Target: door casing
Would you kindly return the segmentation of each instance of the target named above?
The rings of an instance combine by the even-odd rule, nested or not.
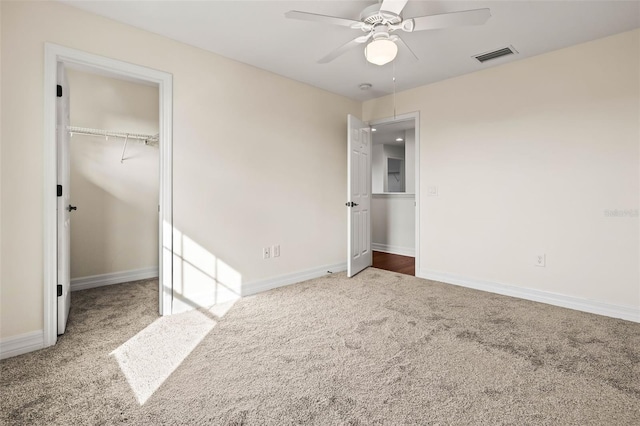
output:
[[[159,89],[159,138],[160,142],[159,213],[159,315],[170,315],[172,308],[172,286],[173,230],[172,199],[172,113],[173,106],[172,75],[165,72],[69,48],[51,43],[45,43],[44,64],[44,117],[43,160],[44,164],[43,219],[43,304],[44,322],[43,326],[44,348],[53,345],[57,342],[57,296],[56,292],[57,278],[57,198],[55,190],[57,183],[56,118],[56,79],[58,62],[78,65],[113,75],[157,84]]]
[[[415,210],[415,277],[421,277],[420,268],[420,194],[420,112],[412,112],[410,113],[402,114],[391,117],[369,121],[368,124],[372,126],[387,124],[402,121],[413,120],[415,125]]]
[[[59,62],[57,68],[57,81],[62,90],[61,96],[57,98],[56,110],[57,120],[56,142],[57,158],[57,171],[58,183],[62,190],[57,197],[57,231],[58,251],[57,256],[58,278],[57,285],[61,290],[57,296],[57,335],[63,334],[66,329],[67,320],[70,308],[70,224],[71,217],[70,190],[70,135],[66,129],[69,125],[70,113],[70,94],[68,81],[64,64]]]

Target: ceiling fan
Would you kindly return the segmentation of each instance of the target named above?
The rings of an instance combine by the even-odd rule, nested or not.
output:
[[[417,59],[415,54],[394,31],[400,30],[410,32],[470,25],[480,25],[485,23],[491,15],[488,8],[469,10],[410,18],[402,18],[401,13],[408,0],[382,0],[382,2],[365,8],[360,15],[360,21],[293,10],[285,13],[285,18],[314,21],[347,27],[360,30],[366,34],[355,38],[320,59],[318,63],[329,63],[353,47],[367,43],[365,47],[365,56],[368,61],[377,65],[383,65],[392,61],[396,57],[398,50],[397,44],[401,44]]]

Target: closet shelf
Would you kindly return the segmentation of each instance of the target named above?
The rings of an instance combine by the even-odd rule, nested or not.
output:
[[[68,126],[67,129],[72,135],[77,134],[97,136],[123,138],[141,140],[150,143],[157,142],[159,139],[159,134],[152,135],[148,134],[125,132],[120,132],[97,129],[80,127],[72,126]]]
[[[99,129],[85,128],[84,127],[68,126],[67,129],[71,135],[76,134],[105,137],[124,138],[124,141],[121,159],[121,163],[124,162],[127,143],[129,139],[138,140],[144,142],[145,145],[156,145],[159,141],[159,134],[153,135],[138,133],[118,132]]]

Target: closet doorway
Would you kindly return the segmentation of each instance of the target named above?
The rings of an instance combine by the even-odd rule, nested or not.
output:
[[[417,213],[418,157],[417,118],[413,116],[404,116],[371,122],[372,140],[372,193],[371,216],[373,267],[410,275],[416,275],[417,233]]]
[[[159,143],[158,86],[144,82],[130,81],[99,74],[69,65],[66,70],[68,80],[70,101],[69,151],[70,175],[70,203],[74,209],[71,216],[70,261],[71,292],[111,284],[127,283],[145,279],[158,277],[158,265]]]
[[[71,162],[70,155],[62,154],[66,145],[70,145],[70,139],[59,138],[60,133],[77,136],[107,137],[103,135],[96,136],[85,130],[130,134],[122,138],[117,159],[122,164],[131,159],[130,150],[135,138],[132,130],[113,130],[108,126],[97,128],[74,129],[69,121],[60,126],[60,104],[61,86],[64,82],[67,68],[116,79],[153,86],[157,92],[157,100],[154,113],[157,118],[157,149],[155,191],[158,195],[154,207],[156,218],[155,247],[151,249],[157,265],[139,269],[147,270],[144,274],[153,274],[157,276],[158,311],[160,315],[169,315],[172,311],[173,288],[172,279],[173,236],[172,201],[172,78],[171,74],[137,65],[45,42],[44,57],[44,85],[55,90],[44,90],[44,167],[45,187],[52,188],[60,183],[59,171],[69,171],[64,162]],[[58,200],[65,197],[71,199],[68,185],[66,194],[59,186],[56,191],[44,191],[44,249],[43,312],[44,320],[43,347],[56,344],[58,332],[58,302],[68,298],[57,296],[70,288],[69,274],[59,274],[67,262],[60,262],[69,251],[63,244],[61,251],[59,235],[64,231],[58,220],[60,211],[77,213],[83,207],[70,203],[60,208]],[[93,286],[90,281],[102,281],[101,286],[145,277],[131,273],[139,270],[134,269],[75,278],[74,285],[86,288]],[[153,139],[144,135],[148,145],[153,145]],[[61,284],[60,276],[67,279]],[[67,95],[72,91],[67,87]]]

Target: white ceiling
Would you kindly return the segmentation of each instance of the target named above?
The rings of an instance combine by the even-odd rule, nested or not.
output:
[[[291,9],[358,20],[360,11],[375,1],[364,1],[93,1],[61,0],[75,7],[150,31],[357,100],[366,100],[393,92],[392,78],[395,69],[397,91],[403,90],[464,74],[640,27],[640,1],[522,1],[430,1],[410,0],[403,12],[404,18],[479,8],[490,8],[492,16],[484,26],[462,27],[410,33],[397,32],[419,57],[419,62],[401,49],[394,63],[380,67],[365,62],[362,47],[357,47],[328,64],[317,64],[317,60],[341,45],[363,33],[359,30],[285,18],[283,14]],[[480,64],[472,56],[510,45],[514,46],[519,54]],[[373,88],[367,91],[359,90],[360,83],[371,83]]]
[[[415,120],[411,119],[412,120],[407,120],[387,123],[371,126],[376,129],[372,134],[372,145],[383,144],[404,145],[405,131],[414,129]],[[403,138],[401,142],[396,141],[397,138]]]

